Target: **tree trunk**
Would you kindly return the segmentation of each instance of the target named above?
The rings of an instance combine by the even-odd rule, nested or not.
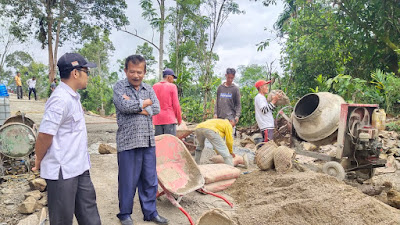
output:
[[[60,13],[58,21],[56,35],[56,39],[54,49],[55,47],[53,61],[54,62],[53,65],[54,74],[53,79],[55,76],[55,72],[57,69],[57,68],[58,52],[59,40],[60,34],[61,24],[63,21],[63,12],[64,0],[61,0],[60,3]],[[49,80],[51,84],[52,81],[53,80]]]
[[[53,39],[52,35],[53,21],[51,7],[51,3],[49,2],[47,2],[47,25],[47,29],[48,47],[49,65],[49,83],[50,83],[54,80],[55,74],[55,70],[54,66],[55,66],[54,60],[53,49]]]
[[[159,50],[159,80],[162,80],[163,64],[164,44],[164,38],[165,20],[165,0],[161,0],[160,5],[160,16],[161,22],[160,27],[160,31]]]

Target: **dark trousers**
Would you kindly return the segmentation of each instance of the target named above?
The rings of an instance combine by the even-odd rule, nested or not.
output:
[[[157,136],[163,134],[170,134],[176,136],[176,124],[167,124],[163,125],[155,125],[155,136]]]
[[[18,99],[22,99],[23,97],[22,86],[17,86],[17,97]]]
[[[124,220],[132,214],[134,196],[137,187],[142,211],[145,220],[150,220],[158,215],[156,208],[156,196],[158,188],[158,184],[156,168],[156,162],[155,147],[148,147],[144,148],[139,148],[118,152],[117,156],[118,160],[118,189],[119,207],[120,211],[117,215],[118,218]]]
[[[267,141],[273,140],[274,129],[266,129],[262,131],[261,132],[263,138],[263,142],[269,142]]]
[[[29,101],[30,99],[31,94],[33,91],[34,95],[36,101],[37,100],[36,91],[36,89],[34,88],[29,88]]]
[[[97,207],[95,190],[90,178],[90,174],[88,170],[76,177],[68,179],[63,179],[61,169],[59,175],[59,180],[46,180],[47,184],[49,217],[50,221],[50,225],[73,225],[73,215],[75,214],[79,225],[100,225],[101,222]]]

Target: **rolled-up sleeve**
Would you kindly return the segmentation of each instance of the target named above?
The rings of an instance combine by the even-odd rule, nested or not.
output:
[[[123,83],[118,83],[114,86],[113,93],[113,101],[115,106],[120,112],[125,113],[137,113],[141,111],[142,111],[141,104],[141,102],[137,100],[133,99],[127,100],[123,98],[124,92],[124,88]]]
[[[65,109],[66,105],[62,99],[58,98],[54,98],[52,102],[49,102],[46,108],[42,121],[40,125],[39,132],[55,136],[59,129],[64,117]]]

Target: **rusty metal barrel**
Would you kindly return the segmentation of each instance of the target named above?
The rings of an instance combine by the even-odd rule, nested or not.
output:
[[[295,105],[293,116],[293,125],[299,137],[306,141],[313,142],[321,142],[325,139],[331,139],[337,132],[339,124],[341,104],[346,102],[341,96],[326,92],[322,92],[318,93],[313,93],[303,96]]]
[[[26,156],[33,152],[35,143],[37,135],[37,128],[35,124],[32,120],[22,115],[12,117],[8,118],[0,128],[0,153],[10,158],[18,158]]]

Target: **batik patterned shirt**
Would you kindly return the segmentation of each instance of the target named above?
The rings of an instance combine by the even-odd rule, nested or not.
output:
[[[118,128],[116,136],[117,148],[118,152],[145,147],[155,146],[154,133],[151,114],[148,116],[139,114],[143,109],[143,100],[150,99],[153,103],[150,107],[153,115],[160,113],[160,105],[154,91],[150,85],[142,82],[138,90],[137,90],[125,79],[117,82],[114,87],[113,92],[113,101],[116,108],[117,120]],[[130,98],[128,101],[123,96],[124,94]]]

